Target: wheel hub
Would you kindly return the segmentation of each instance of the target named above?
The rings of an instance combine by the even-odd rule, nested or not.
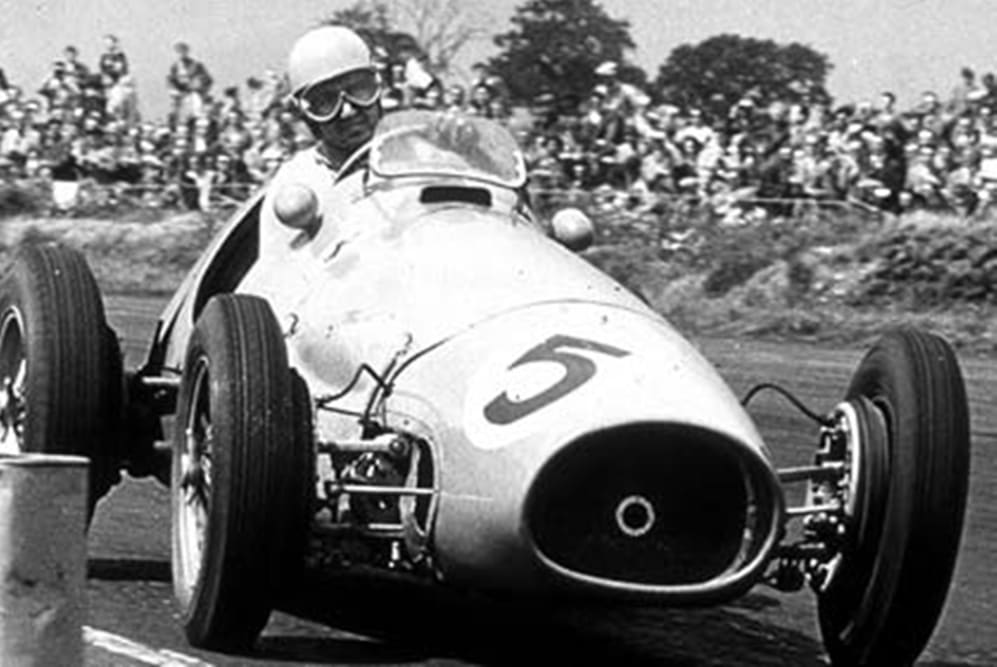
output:
[[[861,405],[845,402],[837,406],[822,427],[819,444],[812,466],[781,471],[784,481],[806,481],[806,494],[803,506],[789,509],[789,518],[802,518],[802,534],[797,541],[780,546],[778,560],[767,582],[780,590],[798,590],[806,581],[818,593],[826,589],[839,567],[850,542],[854,540],[863,489],[860,481],[864,473],[862,456],[866,431],[862,427]]]
[[[840,552],[849,529],[853,522],[856,512],[857,483],[861,473],[861,450],[859,418],[854,407],[848,403],[843,403],[835,409],[833,425],[827,428],[822,436],[822,445],[815,455],[815,464],[821,466],[837,465],[841,474],[813,480],[807,487],[807,504],[814,506],[837,506],[839,510],[823,512],[806,517],[804,521],[804,534],[807,541],[824,545],[826,557],[812,559],[806,564],[807,574],[812,587],[818,591],[823,590],[834,574],[841,560]]]

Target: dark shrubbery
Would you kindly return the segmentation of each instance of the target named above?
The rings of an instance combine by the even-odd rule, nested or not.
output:
[[[700,274],[703,297],[721,298],[778,262],[785,262],[785,302],[805,304],[807,298],[834,299],[843,305],[863,307],[896,306],[915,311],[959,304],[997,304],[997,227],[981,223],[961,223],[950,217],[915,218],[910,222],[878,222],[846,209],[834,209],[792,218],[744,219],[733,224],[703,213],[682,218],[661,209],[627,217],[617,214],[606,217],[595,213],[600,248],[588,254],[591,260],[629,288],[639,292],[647,290],[646,278]],[[667,272],[649,270],[649,264],[666,265]]]
[[[997,229],[982,226],[966,227],[947,226],[924,229],[902,229],[882,238],[873,239],[858,253],[869,260],[873,266],[852,302],[860,305],[900,301],[913,308],[932,308],[956,302],[997,304]]]
[[[805,244],[805,239],[801,237],[800,229],[785,223],[762,222],[741,226],[716,226],[705,232],[707,240],[703,249],[707,272],[703,288],[706,295],[710,297],[724,296],[732,289],[747,282],[758,272],[778,260],[790,260]]]
[[[10,217],[18,215],[35,215],[44,210],[44,204],[46,200],[43,194],[35,189],[31,189],[8,183],[0,183],[0,218]]]
[[[719,260],[707,276],[703,284],[704,293],[710,297],[717,297],[724,296],[732,289],[745,283],[760,270],[769,265],[769,261],[760,257],[753,257],[749,254],[738,255]]]
[[[24,231],[19,240],[18,244],[41,244],[58,241],[60,237],[37,226],[31,226]]]

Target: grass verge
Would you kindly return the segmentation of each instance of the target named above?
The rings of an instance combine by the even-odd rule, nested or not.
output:
[[[687,334],[864,344],[895,325],[915,325],[945,336],[959,348],[983,354],[997,353],[997,270],[991,270],[997,256],[997,235],[987,227],[954,222],[949,218],[915,217],[908,221],[859,226],[852,220],[776,221],[753,226],[697,228],[691,225],[678,245],[661,235],[661,229],[643,218],[636,224],[600,221],[600,242],[583,255],[636,293]],[[171,294],[221,224],[217,218],[189,212],[160,219],[10,218],[0,220],[0,263],[22,242],[55,239],[84,251],[104,294]]]

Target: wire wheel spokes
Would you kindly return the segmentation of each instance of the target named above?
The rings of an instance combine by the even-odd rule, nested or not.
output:
[[[212,483],[212,460],[214,433],[211,421],[209,387],[209,375],[206,363],[201,363],[196,371],[190,412],[185,428],[180,461],[179,487],[176,491],[180,496],[178,511],[182,538],[181,543],[183,569],[191,586],[196,581],[200,570],[206,542],[211,505]]]
[[[9,454],[16,454],[24,451],[24,439],[27,410],[26,390],[27,372],[27,363],[24,347],[23,329],[20,315],[17,310],[12,309],[5,312],[0,325],[0,453]]]
[[[210,505],[211,471],[211,455],[213,440],[213,430],[207,415],[201,414],[198,420],[198,428],[188,429],[186,436],[189,447],[182,455],[181,488],[185,496],[185,503],[190,506],[199,506],[206,510]]]

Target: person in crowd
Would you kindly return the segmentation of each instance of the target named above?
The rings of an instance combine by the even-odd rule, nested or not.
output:
[[[202,158],[208,154],[215,152],[215,143],[217,139],[217,129],[212,118],[207,116],[202,116],[195,119],[192,126],[191,143],[190,147],[193,154],[197,157]]]
[[[247,118],[254,123],[260,121],[273,110],[281,106],[283,99],[286,95],[286,87],[282,76],[272,69],[266,69],[262,77],[249,77],[246,81],[247,93],[241,104]]]
[[[896,108],[896,95],[891,91],[884,91],[880,94],[878,107],[876,110],[875,124],[880,127],[888,125],[898,120],[898,114]]]
[[[477,63],[472,66],[472,80],[469,86],[469,90],[479,86],[484,86],[490,93],[491,97],[500,97],[504,100],[508,100],[509,96],[509,90],[507,84],[501,77],[495,74],[483,63]]]
[[[424,54],[413,48],[404,51],[402,57],[404,72],[402,78],[404,88],[403,97],[406,102],[406,106],[426,106],[426,97],[430,96],[430,104],[441,96],[442,88],[440,80],[432,73]]]
[[[680,144],[687,138],[690,137],[696,141],[699,146],[704,146],[713,140],[715,136],[713,128],[705,122],[702,111],[697,108],[693,108],[688,111],[685,125],[676,131],[675,136],[675,141]]]
[[[461,84],[453,84],[445,88],[441,102],[442,107],[446,110],[457,112],[458,111],[464,111],[466,104],[466,90]]]
[[[67,75],[66,64],[61,60],[57,60],[52,63],[52,68],[48,76],[44,79],[38,92],[46,100],[48,111],[59,111],[71,108],[80,97],[80,89],[73,79]]]
[[[434,110],[442,108],[443,92],[442,87],[439,81],[435,79],[428,87],[415,97],[412,104],[413,108],[419,108],[429,110]]]
[[[605,86],[607,91],[605,99],[603,103],[605,108],[610,111],[622,110],[626,113],[646,109],[650,102],[650,97],[642,90],[636,86],[622,81],[619,77],[619,64],[614,61],[605,61],[594,70],[598,81],[597,85],[601,84]]]
[[[104,39],[104,50],[99,57],[98,64],[98,71],[102,79],[103,85],[108,88],[115,86],[121,79],[129,74],[129,63],[126,54],[121,50],[119,40],[115,34],[105,34]]]
[[[977,109],[987,106],[992,107],[997,101],[997,76],[992,72],[987,72],[981,79],[979,88],[970,95],[970,97]]]
[[[176,122],[183,123],[205,115],[213,79],[205,65],[190,55],[190,47],[185,41],[179,41],[174,44],[174,49],[178,59],[171,65],[167,78],[167,82],[174,105],[173,111]]]
[[[947,176],[945,194],[948,205],[961,216],[970,216],[975,212],[980,202],[980,193],[975,189],[980,163],[980,156],[970,146],[953,152],[951,169]]]
[[[471,89],[471,96],[466,110],[473,115],[488,117],[491,99],[495,96],[494,92],[487,84],[481,83],[477,83]]]
[[[245,162],[242,158],[231,152],[223,151],[217,154],[215,158],[215,166],[217,177],[215,184],[217,193],[229,200],[237,202],[243,201],[249,196],[252,181]]]
[[[997,145],[990,143],[981,146],[980,153],[979,168],[976,174],[976,182],[974,186],[979,195],[979,208],[981,212],[988,212],[997,202]]]
[[[963,67],[960,71],[960,80],[953,89],[948,104],[949,111],[956,116],[963,114],[968,108],[970,103],[971,97],[977,89],[976,75],[973,69],[969,67]]]
[[[500,123],[506,124],[510,117],[510,111],[504,98],[500,96],[493,96],[488,105],[487,117]]]
[[[404,63],[392,59],[378,72],[383,72],[384,78],[383,82],[384,91],[382,97],[382,108],[387,111],[391,111],[408,107],[412,101],[411,90],[406,81]]]
[[[619,77],[619,64],[615,61],[606,61],[598,66],[594,71],[597,81],[596,85],[605,89],[602,105],[608,116],[621,116],[626,118],[642,136],[649,136],[653,131],[648,122],[646,113],[650,104],[651,98],[645,91],[634,85],[623,81]]]
[[[11,87],[6,77],[6,75],[2,67],[0,67],[0,105],[2,105],[8,101],[9,97],[9,92]]]
[[[212,115],[221,118],[226,117],[232,112],[242,114],[242,102],[238,86],[228,86],[223,89],[222,94]]]
[[[103,117],[105,114],[107,106],[106,90],[101,84],[99,75],[89,75],[89,74],[81,80],[79,89],[80,91],[76,107],[79,113],[85,117],[91,115],[97,115]]]
[[[126,74],[116,81],[113,85],[106,89],[106,111],[109,117],[122,121],[132,128],[141,122],[137,90],[134,79],[130,74]]]
[[[17,168],[22,168],[26,157],[23,115],[14,115],[7,118],[0,127],[0,159]]]
[[[906,178],[907,188],[911,195],[911,203],[919,207],[934,209],[942,208],[945,203],[943,190],[944,182],[942,175],[938,173],[932,161],[935,149],[929,144],[916,146],[915,154],[910,159]]]
[[[76,46],[72,45],[68,45],[64,49],[63,53],[66,76],[74,82],[77,87],[82,87],[90,77],[90,72],[88,67],[79,60],[79,52]]]
[[[680,139],[678,143],[671,146],[672,151],[671,168],[671,179],[680,194],[695,194],[699,192],[701,183],[699,178],[700,174],[698,167],[700,153],[704,145],[694,136],[690,135]]]
[[[241,156],[252,144],[253,138],[249,129],[246,124],[246,117],[240,111],[232,109],[222,118],[218,135],[220,150],[232,156]]]

